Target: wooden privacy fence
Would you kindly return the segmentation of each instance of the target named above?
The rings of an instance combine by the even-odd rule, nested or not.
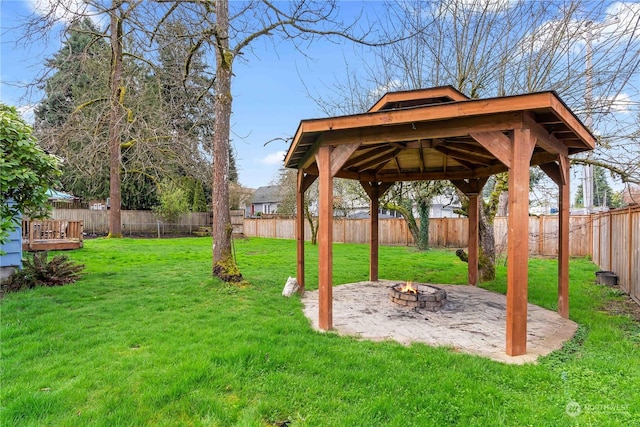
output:
[[[460,247],[466,245],[468,226],[466,218],[442,218],[430,220],[430,244],[434,246],[447,247]],[[273,218],[261,219],[244,219],[244,233],[246,236],[295,239],[295,219]],[[339,243],[369,243],[370,236],[369,219],[341,219],[335,218],[333,224],[333,241]],[[384,245],[413,245],[413,240],[407,225],[403,219],[380,219],[379,224],[379,244]],[[311,237],[311,230],[309,224],[305,221],[305,236],[308,241]]]
[[[640,303],[640,207],[637,206],[633,208],[629,207],[592,215],[590,226],[593,238],[591,242],[592,260],[603,270],[613,271],[618,277],[618,283],[621,289],[632,297],[636,302]]]
[[[158,218],[152,211],[132,210],[122,210],[122,215],[123,235],[139,233],[157,233],[160,227],[162,232],[171,232],[190,233],[196,230],[200,227],[211,225],[211,214],[206,212],[194,212],[185,214],[180,217],[176,223],[168,224]],[[53,219],[66,220],[79,220],[83,222],[84,226],[84,232],[88,234],[106,234],[109,230],[109,210],[71,209],[62,209],[54,208],[51,215]]]
[[[559,229],[558,216],[554,215],[529,216],[529,239],[528,246],[530,255],[549,256],[558,256],[558,243]],[[591,239],[591,220],[589,216],[585,215],[572,215],[569,221],[569,252],[571,256],[586,256],[591,255],[590,249]],[[496,217],[494,221],[494,235],[496,247],[496,252],[500,254],[505,254],[507,249],[508,221],[508,217]]]
[[[429,246],[456,248],[466,247],[468,243],[468,220],[464,218],[432,218],[429,225]],[[529,217],[529,252],[533,255],[557,256],[558,236],[558,216]],[[244,219],[244,234],[247,236],[295,239],[295,226],[294,219],[273,218],[261,219]],[[333,242],[344,243],[369,243],[369,219],[335,219],[333,225]],[[379,224],[379,244],[384,245],[413,245],[414,243],[406,223],[403,219],[380,219]],[[575,256],[586,256],[590,254],[590,222],[588,216],[571,216],[570,221],[570,255]],[[496,249],[499,253],[506,251],[507,237],[507,217],[497,217],[494,222]],[[305,237],[309,241],[311,234],[309,225],[305,221]]]

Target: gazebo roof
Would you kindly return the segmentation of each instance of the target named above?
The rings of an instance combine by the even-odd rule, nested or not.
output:
[[[595,138],[589,131],[553,91],[484,99],[470,99],[449,85],[444,87],[387,93],[365,113],[359,114],[301,121],[285,159],[285,167],[301,169],[312,175],[318,175],[315,154],[320,146],[329,145],[341,150],[340,156],[346,160],[333,176],[372,182],[387,182],[434,179],[461,179],[485,177],[508,170],[510,159],[503,147],[508,146],[509,132],[520,128],[528,128],[537,141],[530,164],[535,165],[556,161],[558,154],[565,156],[595,148]]]

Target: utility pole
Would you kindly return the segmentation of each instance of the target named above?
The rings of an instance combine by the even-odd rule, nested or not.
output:
[[[585,124],[588,129],[592,131],[593,122],[592,115],[593,102],[592,87],[593,59],[591,21],[585,22],[586,30],[586,59],[585,82],[585,97],[586,115]],[[586,213],[589,214],[593,211],[593,165],[587,163],[584,165],[583,202]],[[591,159],[591,151],[587,156],[587,161]]]

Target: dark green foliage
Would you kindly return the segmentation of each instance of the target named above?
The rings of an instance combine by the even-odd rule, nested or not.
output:
[[[205,194],[210,190],[210,141],[212,137],[213,96],[208,66],[199,52],[190,57],[191,41],[182,36],[185,32],[184,25],[168,22],[157,31],[158,56],[152,60],[142,60],[144,52],[136,52],[136,42],[126,37],[125,46],[129,54],[124,57],[122,89],[119,101],[121,113],[119,132],[121,152],[121,208],[126,209],[151,209],[161,202],[157,184],[164,179],[179,181],[183,179],[200,180]],[[61,182],[64,189],[86,200],[105,200],[110,193],[109,138],[109,64],[111,53],[108,42],[88,19],[71,24],[60,50],[45,62],[50,71],[42,86],[45,96],[37,108],[35,130],[45,149],[64,159]]]
[[[85,102],[91,99],[84,99],[90,91],[97,99],[102,93],[95,93],[97,83],[106,78],[106,74],[99,76],[95,74],[98,68],[94,66],[97,61],[108,60],[109,48],[104,39],[99,35],[99,31],[88,17],[72,24],[68,31],[68,37],[59,51],[45,62],[47,66],[58,71],[47,78],[41,88],[45,90],[46,97],[38,106],[35,111],[36,123],[44,129],[61,126],[67,121],[80,102]]]
[[[208,208],[206,201],[206,197],[205,197],[203,185],[200,181],[196,181],[193,185],[193,193],[191,211],[194,212],[207,212]]]
[[[564,343],[562,349],[552,353],[544,360],[547,362],[554,365],[559,366],[575,357],[579,356],[585,341],[588,337],[589,333],[589,328],[584,325],[579,325],[577,330],[572,339]]]
[[[0,103],[0,188],[1,192],[0,207],[0,242],[4,242],[10,232],[17,227],[20,214],[36,217],[44,215],[48,205],[47,190],[57,184],[60,173],[57,159],[43,151],[32,134],[32,129],[20,116],[15,108]]]
[[[41,252],[37,252],[23,260],[23,269],[17,271],[8,278],[6,282],[2,284],[1,293],[18,291],[22,289],[31,289],[38,286],[53,287],[72,283],[80,279],[80,272],[85,268],[85,264],[80,264],[72,261],[65,255],[56,255],[49,262],[47,250]]]
[[[419,250],[429,250],[429,214],[431,198],[425,199],[424,198],[417,201],[418,211],[420,219],[419,238],[416,245]]]
[[[602,206],[606,206],[610,208],[618,208],[623,206],[622,198],[619,192],[613,191],[609,184],[606,174],[606,169],[603,167],[595,166],[593,170],[594,177],[593,182],[593,205],[597,207]],[[575,206],[584,206],[583,193],[583,182],[577,187],[575,201]]]

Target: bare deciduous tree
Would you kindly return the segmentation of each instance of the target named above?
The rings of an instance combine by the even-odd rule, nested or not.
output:
[[[640,54],[640,4],[629,2],[620,2],[573,0],[561,3],[549,2],[482,0],[453,0],[445,2],[399,2],[386,9],[386,27],[402,35],[415,34],[400,41],[365,54],[374,58],[364,73],[351,73],[345,82],[336,84],[335,94],[322,103],[327,114],[354,113],[351,109],[366,100],[366,107],[385,91],[451,85],[472,98],[500,96],[554,89],[583,120],[591,118],[594,130],[600,135],[598,147],[593,155],[574,157],[573,164],[588,163],[604,166],[627,182],[640,182],[638,163],[640,148],[633,136],[638,124],[630,120],[640,107]],[[485,206],[481,219],[481,230],[492,231],[489,222],[496,206]],[[481,238],[481,247],[485,254],[493,253],[493,239],[489,233]],[[497,194],[489,199],[498,203],[500,192],[507,188],[499,185],[501,180],[492,180],[499,186],[493,189]],[[494,266],[492,262],[483,277],[491,278]]]
[[[229,195],[228,154],[230,150],[230,120],[232,104],[231,89],[234,62],[253,47],[256,40],[267,38],[291,41],[298,49],[301,43],[311,43],[315,38],[338,37],[365,44],[366,31],[356,37],[353,23],[342,23],[337,14],[337,2],[333,1],[317,3],[312,3],[302,0],[285,3],[267,1],[243,3],[231,3],[226,0],[220,0],[212,7],[207,3],[193,2],[183,18],[197,21],[191,28],[202,28],[194,45],[195,49],[210,47],[214,52],[216,59],[215,98],[215,120],[213,136],[213,184],[212,201],[214,214],[213,229],[213,274],[225,280],[232,281],[241,280],[241,275],[232,255],[231,244],[232,230],[229,211]]]

